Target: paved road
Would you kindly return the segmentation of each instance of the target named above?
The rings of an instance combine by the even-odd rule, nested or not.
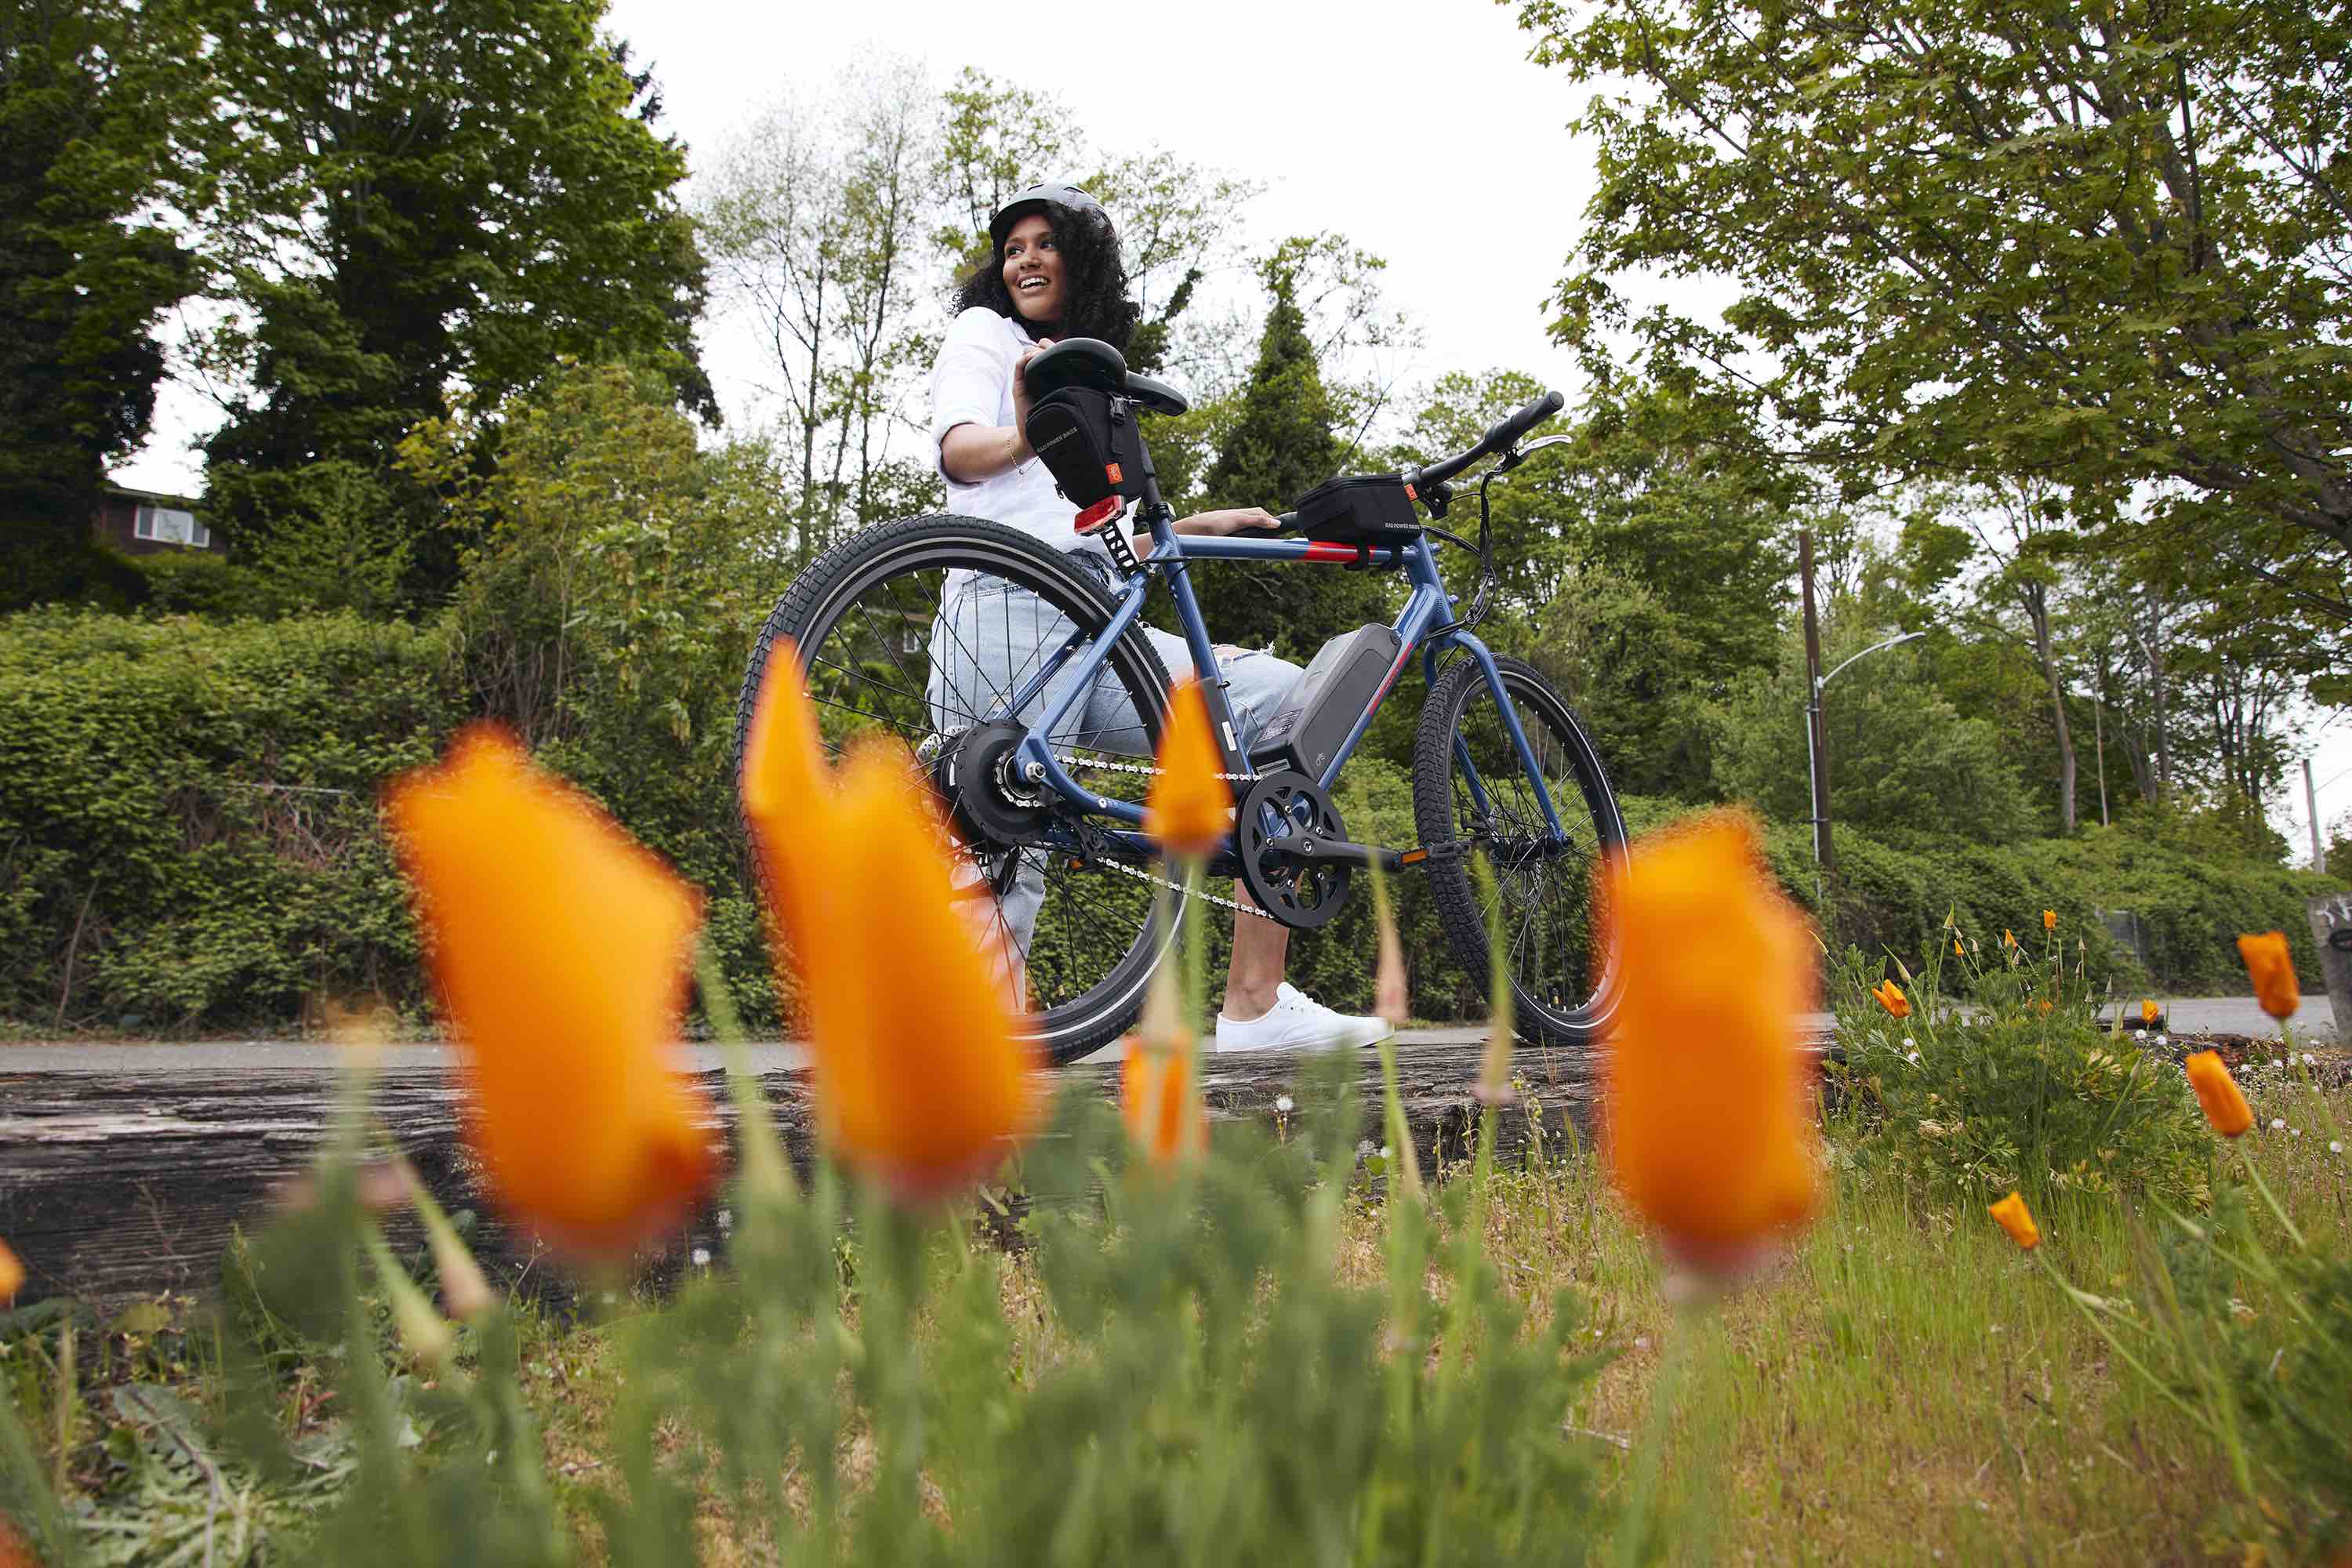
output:
[[[120,1044],[41,1043],[0,1046],[0,1072],[107,1072],[331,1071],[335,1065],[335,1048],[320,1042],[209,1041],[205,1042]],[[2268,1034],[2273,1026],[2251,998],[2177,999],[2167,1005],[2175,1032]],[[388,1047],[385,1066],[392,1072],[441,1071],[451,1061],[450,1048],[436,1044]],[[753,1046],[754,1066],[763,1071],[793,1069],[806,1065],[806,1048],[791,1041]],[[2333,1020],[2325,996],[2306,998],[2294,1022],[2298,1036],[2315,1039],[2334,1038]],[[1482,1027],[1409,1029],[1401,1037],[1404,1044],[1475,1046],[1485,1039]],[[682,1047],[696,1068],[715,1068],[724,1064],[717,1047],[697,1044]],[[1827,1033],[1830,1016],[1817,1013],[1807,1020],[1814,1031]],[[1108,1049],[1088,1060],[1109,1059]]]

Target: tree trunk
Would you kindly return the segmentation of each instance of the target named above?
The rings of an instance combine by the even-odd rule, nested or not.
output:
[[[2060,761],[2059,803],[2062,834],[2070,837],[2076,829],[2075,797],[2078,763],[2072,742],[2063,688],[2057,670],[2053,651],[2046,589],[2039,583],[2028,583],[2020,595],[2028,616],[2038,664],[2052,699]]]

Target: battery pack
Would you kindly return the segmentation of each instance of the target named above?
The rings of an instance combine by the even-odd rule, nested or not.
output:
[[[1249,754],[1257,772],[1284,766],[1318,780],[1361,717],[1397,659],[1401,641],[1391,626],[1372,623],[1328,642],[1319,649],[1297,685],[1257,735]]]

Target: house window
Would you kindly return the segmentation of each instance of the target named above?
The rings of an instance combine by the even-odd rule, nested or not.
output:
[[[134,536],[140,540],[191,546],[200,549],[209,549],[209,531],[188,511],[161,507],[142,506],[137,509],[134,523]]]

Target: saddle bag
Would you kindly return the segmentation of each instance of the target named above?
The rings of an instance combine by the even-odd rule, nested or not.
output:
[[[1413,492],[1400,475],[1384,475],[1337,477],[1315,488],[1295,503],[1300,530],[1311,540],[1351,544],[1395,545],[1419,539],[1423,531],[1415,509]]]
[[[1101,391],[1083,385],[1064,385],[1034,402],[1024,430],[1029,445],[1051,473],[1061,494],[1082,510],[1115,497],[1130,501],[1140,497],[1144,451],[1133,408]]]

